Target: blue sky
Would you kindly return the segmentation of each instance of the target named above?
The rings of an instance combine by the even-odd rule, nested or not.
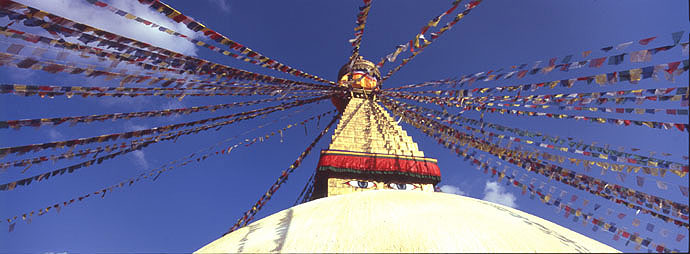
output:
[[[104,198],[93,197],[41,216],[34,216],[30,224],[20,220],[12,233],[0,229],[0,252],[191,252],[221,236],[270,186],[285,168],[292,163],[331,118],[307,123],[307,136],[302,126],[293,128],[264,142],[235,149],[228,155],[217,156],[166,172],[154,181],[148,180],[107,193]],[[592,50],[592,58],[672,44],[671,33],[684,30],[682,42],[688,41],[688,1],[501,1],[484,2],[386,82],[384,88],[454,77],[539,61],[545,66],[550,58],[574,55],[574,60],[582,60],[582,51]],[[169,1],[168,4],[232,39],[295,68],[332,80],[350,53],[355,19],[360,1]],[[8,192],[0,192],[0,219],[62,202],[112,185],[235,136],[220,147],[231,146],[244,139],[263,135],[334,108],[328,101],[233,125],[152,145],[140,152],[129,154],[76,172]],[[634,243],[612,239],[612,235],[566,218],[554,208],[520,194],[520,189],[498,183],[409,125],[402,124],[427,156],[438,159],[445,190],[505,204],[546,219],[626,252],[635,252]],[[680,156],[688,156],[688,133],[679,131],[652,129],[642,126],[621,127],[615,125],[487,113],[484,120],[561,137],[575,137],[589,143],[642,148],[637,154],[657,153],[657,157],[687,164]],[[159,98],[55,98],[25,97],[3,94],[0,98],[0,120],[6,120],[143,111],[227,103],[259,98],[222,97],[186,98],[182,100]],[[373,1],[361,47],[361,55],[375,62],[412,38],[431,19],[448,8],[451,1]],[[231,66],[284,78],[294,77],[229,58],[170,37],[107,12],[97,12],[84,1],[25,1],[21,2],[174,50]],[[252,106],[183,116],[95,122],[90,124],[0,129],[0,147],[24,145],[142,129],[258,108]],[[518,168],[510,167],[507,172],[517,171],[557,189],[555,195],[563,191],[579,197],[573,205],[591,211],[596,203],[602,205],[594,214],[671,249],[688,250],[688,231],[634,211]],[[528,76],[523,79],[473,83],[474,88],[552,81],[671,62],[686,59],[678,46],[671,50],[654,55],[651,62],[631,64],[627,56],[623,64]],[[678,190],[678,185],[687,186],[687,179],[668,174],[663,178],[630,173],[622,184],[611,171],[604,175],[565,163],[566,167],[588,175],[686,204],[688,200]],[[307,179],[315,170],[319,149],[325,149],[330,140],[325,137],[258,215],[258,219],[292,206]],[[116,86],[117,82],[85,78],[79,75],[53,74],[0,66],[1,83],[77,86]],[[538,90],[533,93],[583,92],[688,86],[688,74],[684,73],[674,81],[648,79],[637,84],[619,83],[605,87],[580,85],[569,89]],[[0,174],[0,184],[69,165],[80,160],[68,160],[32,166],[23,176],[19,167]],[[688,123],[687,116],[619,114],[608,114],[607,117]],[[165,20],[132,1],[107,1],[120,8],[155,21]],[[647,47],[635,44],[623,50],[606,53],[598,49],[658,35]],[[624,107],[681,108],[678,102],[646,102],[640,105],[629,103]],[[665,191],[657,188],[653,180],[662,180],[673,186]],[[0,51],[16,41],[3,36],[0,40]],[[644,188],[634,184],[636,174],[647,179]],[[570,111],[566,114],[601,116],[596,112]],[[24,157],[63,152],[49,150]],[[652,233],[644,229],[648,222],[656,225]],[[396,65],[388,63],[382,69],[383,74]],[[468,112],[463,116],[478,119],[476,112]],[[631,225],[634,217],[642,221],[639,227]],[[618,211],[628,215],[623,219],[615,218]],[[23,157],[8,156],[0,160],[8,161]],[[587,206],[581,206],[583,197],[591,201]],[[675,239],[677,234],[686,235],[679,243]],[[662,228],[671,232],[665,237],[660,233]],[[176,30],[192,35],[179,25]],[[7,18],[0,18],[0,25],[8,23]],[[415,103],[422,106],[441,109],[432,105]],[[24,30],[23,26],[16,24],[12,28]],[[662,152],[673,154],[662,158]]]

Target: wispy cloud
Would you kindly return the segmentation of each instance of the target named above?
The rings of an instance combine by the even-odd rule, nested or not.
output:
[[[229,13],[231,9],[229,0],[208,0],[212,3],[217,6],[220,10],[224,12]]]
[[[487,181],[485,186],[484,193],[484,197],[481,199],[488,201],[500,204],[514,208],[517,208],[517,204],[515,203],[516,199],[515,195],[511,193],[505,191],[504,187],[500,185],[494,181]]]
[[[51,142],[59,141],[64,140],[65,136],[61,133],[57,131],[56,130],[51,128],[51,129],[48,130],[48,136]]]
[[[465,195],[467,194],[458,187],[450,185],[442,185],[441,187],[440,185],[440,190],[445,193],[460,195],[466,196]]]
[[[92,5],[84,1],[64,0],[17,0],[17,1],[29,6],[43,10],[83,23],[121,35],[139,40],[154,45],[189,55],[196,55],[197,50],[196,46],[187,40],[158,31],[157,28],[152,28],[131,20],[120,17],[107,10]],[[111,0],[109,4],[143,18],[191,37],[195,37],[194,32],[186,28],[184,24],[172,22],[162,15],[151,10],[146,6],[140,4],[135,1],[125,0]]]
[[[138,167],[140,168],[138,169],[144,170],[148,169],[149,165],[148,161],[144,152],[140,150],[135,150],[137,151],[133,151],[132,154],[133,160]]]

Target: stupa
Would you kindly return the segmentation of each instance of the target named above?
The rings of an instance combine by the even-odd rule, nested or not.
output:
[[[406,252],[410,253],[429,252],[585,252],[610,253],[618,251],[606,245],[551,222],[512,208],[468,197],[434,192],[435,186],[440,180],[440,172],[435,159],[427,158],[412,139],[376,100],[376,92],[381,86],[380,72],[372,62],[356,57],[340,69],[338,75],[339,85],[347,88],[350,92],[348,97],[334,97],[332,101],[343,114],[333,135],[328,149],[322,151],[317,168],[311,201],[279,212],[252,223],[220,238],[199,249],[196,253],[335,252]]]

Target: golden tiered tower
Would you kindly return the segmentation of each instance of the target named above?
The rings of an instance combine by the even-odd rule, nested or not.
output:
[[[311,201],[276,213],[223,236],[199,249],[196,253],[265,253],[269,252],[332,253],[396,252],[415,253],[467,252],[478,253],[517,252],[558,252],[565,253],[584,252],[613,253],[617,250],[558,225],[515,209],[468,197],[433,192],[434,187],[440,180],[440,172],[435,160],[424,156],[412,139],[376,101],[374,93],[380,86],[380,74],[373,63],[359,58],[341,69],[338,80],[352,92],[347,98],[334,98],[333,102],[343,113],[328,149],[321,152]]]
[[[423,153],[412,139],[376,101],[373,92],[380,87],[380,73],[374,64],[360,57],[342,67],[339,72],[339,85],[350,88],[351,94],[349,98],[341,98],[334,104],[347,102],[340,121],[334,133],[329,149],[322,151],[316,174],[312,199],[374,189],[379,190],[383,189],[429,191],[434,191],[434,185],[440,181],[440,173],[435,159],[425,158]]]

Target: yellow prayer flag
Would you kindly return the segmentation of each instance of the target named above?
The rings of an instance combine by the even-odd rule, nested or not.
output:
[[[354,28],[354,32],[355,31],[363,30],[365,26],[365,24],[361,24],[361,25]]]
[[[606,83],[607,81],[606,74],[602,74],[595,76],[595,82],[600,85],[602,85]]]
[[[652,123],[648,121],[643,121],[642,124],[651,128],[655,128],[654,127]]]
[[[641,80],[641,77],[642,69],[638,68],[639,69],[632,69],[628,72],[630,72],[630,81],[632,82],[636,82]]]
[[[438,17],[434,19],[429,22],[427,26],[430,27],[436,27],[438,24],[440,20],[440,17]]]

